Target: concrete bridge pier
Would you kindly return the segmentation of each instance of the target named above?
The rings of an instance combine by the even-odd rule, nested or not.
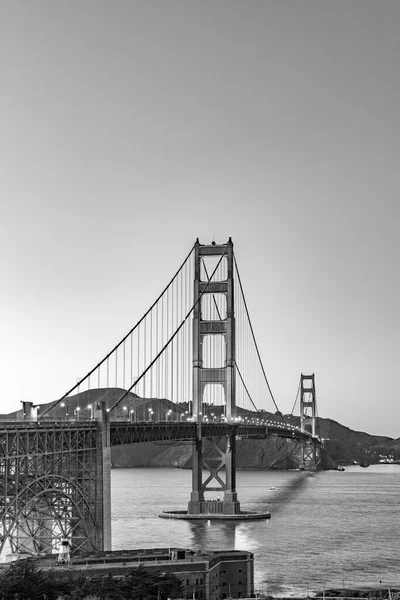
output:
[[[111,455],[110,432],[110,425],[109,414],[106,409],[104,402],[100,402],[94,409],[94,417],[97,423],[96,448],[97,446],[96,459],[96,532],[97,550],[102,551],[111,550]]]
[[[320,461],[320,457],[319,446],[316,439],[310,439],[302,442],[301,447],[301,469],[312,471],[317,469]]]
[[[198,426],[199,435],[194,443],[193,452],[192,479],[192,490],[190,500],[188,504],[188,515],[206,516],[211,515],[240,515],[240,503],[237,498],[236,485],[236,440],[234,430],[227,436],[216,438],[206,438],[203,449],[203,440],[201,436],[201,425]],[[204,499],[206,491],[216,492],[216,498],[208,500]],[[203,483],[203,470],[208,471],[209,475]]]

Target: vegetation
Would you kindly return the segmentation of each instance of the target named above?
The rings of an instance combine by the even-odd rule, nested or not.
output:
[[[0,588],[1,600],[55,600],[60,597],[67,595],[71,589],[68,581],[64,581],[56,577],[53,572],[46,572],[37,567],[36,564],[29,560],[22,560],[12,564],[0,574]]]
[[[0,600],[55,600],[59,598],[78,600],[88,599],[97,600],[165,600],[182,596],[182,583],[175,574],[164,574],[159,571],[151,573],[141,566],[131,570],[124,576],[114,577],[110,574],[106,575],[89,576],[85,574],[76,576],[76,572],[66,571],[61,572],[51,571],[44,571],[37,567],[31,560],[23,560],[12,564],[0,574]]]

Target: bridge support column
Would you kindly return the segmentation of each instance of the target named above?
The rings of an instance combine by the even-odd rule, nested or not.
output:
[[[96,407],[94,415],[97,422],[97,451],[96,472],[97,476],[96,487],[96,530],[97,550],[102,551],[111,550],[111,460],[110,429],[109,414],[105,408],[105,403],[101,401],[100,406]]]
[[[201,503],[204,502],[204,492],[202,488],[202,469],[203,465],[202,444],[202,438],[197,438],[194,443],[192,454],[192,490],[190,500],[188,506],[188,514],[200,514]]]
[[[236,514],[240,513],[240,504],[237,498],[236,485],[236,439],[235,434],[231,435],[227,437],[227,446],[225,458],[226,474],[226,488],[224,492],[224,514]]]
[[[305,470],[316,470],[319,462],[317,448],[317,444],[316,440],[308,440],[302,442],[301,451],[301,468]]]
[[[23,417],[24,421],[37,422],[38,420],[37,406],[33,406],[33,402],[25,401],[21,401],[22,403]]]
[[[228,436],[203,440],[201,436],[201,424],[203,420],[204,392],[207,385],[221,385],[225,395],[225,413],[223,417],[228,423],[234,421],[236,416],[235,372],[235,330],[233,273],[234,269],[233,244],[231,238],[225,245],[202,245],[197,241],[195,247],[194,299],[199,301],[195,306],[193,314],[193,418],[198,421],[198,437],[193,448],[192,487],[191,499],[188,505],[188,514],[197,515],[216,513],[223,515],[234,515],[240,513],[240,504],[237,499],[236,486],[236,454],[235,425]],[[223,366],[211,364],[204,368],[203,345],[206,336],[222,336],[224,340],[225,356]],[[203,301],[213,299],[216,306],[215,294],[224,295],[226,300],[226,313],[222,314],[218,309],[213,319],[204,317]],[[210,257],[225,261],[225,276],[223,280],[214,281],[207,269],[205,261]],[[204,494],[211,491],[220,493],[215,500],[206,500]],[[203,469],[208,471],[209,475],[203,483],[202,479]]]
[[[188,515],[236,515],[240,514],[240,504],[237,498],[236,485],[236,446],[235,429],[227,436],[216,438],[201,438],[201,425],[199,425],[199,434],[193,447],[192,484],[191,498],[188,504]],[[205,492],[217,492],[217,497],[212,499],[205,499]],[[207,471],[208,475],[203,483],[203,470]]]
[[[300,421],[301,429],[308,431],[314,436],[314,438],[303,441],[301,447],[301,468],[307,470],[316,470],[320,461],[320,449],[316,437],[316,403],[315,380],[315,375],[305,375],[301,374],[300,393]]]

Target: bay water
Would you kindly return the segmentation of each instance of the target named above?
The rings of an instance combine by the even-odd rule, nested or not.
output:
[[[191,471],[176,469],[112,469],[112,536],[113,550],[158,547],[178,547],[207,550],[237,549],[253,552],[255,556],[255,589],[278,596],[306,595],[322,588],[350,589],[367,587],[400,588],[400,465],[372,465],[365,469],[358,466],[348,466],[344,472],[326,471],[311,473],[300,471],[237,471],[237,490],[242,509],[262,512],[271,511],[271,519],[267,521],[239,522],[202,521],[198,522],[159,519],[158,514],[164,510],[186,510],[191,488]]]

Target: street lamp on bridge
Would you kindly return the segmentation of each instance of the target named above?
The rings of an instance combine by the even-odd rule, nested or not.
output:
[[[61,403],[60,405],[63,409],[65,406],[66,410],[65,416],[68,420],[69,413],[68,412],[68,405],[66,403],[62,402]]]

